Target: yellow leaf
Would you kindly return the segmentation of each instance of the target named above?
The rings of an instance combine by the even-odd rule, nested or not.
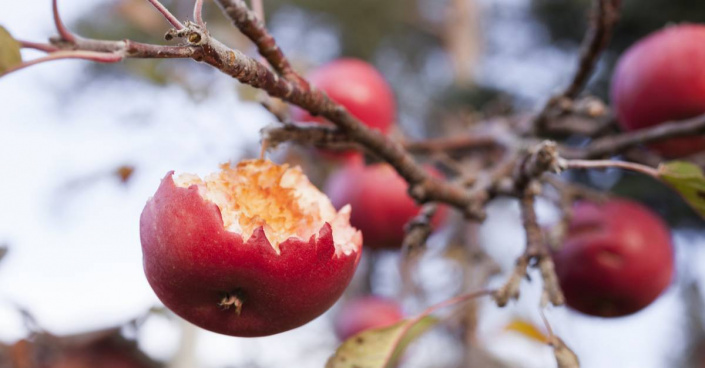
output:
[[[0,74],[17,65],[21,64],[22,60],[20,52],[20,45],[4,27],[0,26]]]
[[[548,343],[549,339],[540,329],[530,322],[520,319],[513,319],[505,328],[506,331],[513,331],[521,334],[530,339],[537,341],[541,343]]]

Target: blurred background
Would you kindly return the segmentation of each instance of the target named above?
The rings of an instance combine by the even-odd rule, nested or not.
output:
[[[262,95],[204,65],[182,60],[131,60],[115,65],[97,65],[81,61],[62,61],[36,66],[0,80],[0,248],[0,367],[33,367],[31,357],[61,349],[70,353],[55,368],[92,367],[95,356],[110,356],[111,368],[180,367],[322,367],[338,345],[330,320],[336,308],[299,329],[266,338],[244,339],[221,336],[196,329],[165,311],[148,285],[142,270],[138,223],[142,208],[168,170],[206,175],[224,162],[257,156],[259,149],[259,130],[276,119],[258,104]],[[576,63],[579,43],[587,25],[589,0],[264,0],[267,26],[300,72],[342,56],[362,58],[377,66],[394,88],[399,106],[399,122],[403,135],[412,139],[452,134],[492,115],[535,110],[566,83]],[[584,367],[703,367],[705,339],[701,287],[705,272],[705,225],[671,193],[638,177],[611,171],[578,175],[574,179],[646,201],[673,226],[679,269],[674,285],[656,302],[637,315],[611,320],[589,318],[559,307],[548,311],[555,332],[578,354]],[[453,315],[410,348],[404,367],[480,367],[555,367],[552,352],[531,329],[545,333],[538,311],[540,285],[524,283],[521,300],[501,310],[484,300],[467,309],[475,318],[468,344],[460,337],[459,316]],[[61,13],[72,30],[88,37],[162,43],[168,24],[143,0],[76,0],[59,2]],[[705,22],[705,3],[698,0],[623,0],[623,16],[611,44],[587,90],[607,100],[610,74],[619,53],[642,36],[673,22]],[[424,298],[402,298],[409,316],[436,302],[476,287],[485,279],[468,277],[467,248],[454,243],[458,237],[449,226],[433,236],[413,278]],[[510,199],[491,202],[488,221],[476,230],[478,249],[488,254],[499,270],[488,282],[501,285],[525,245],[517,204]],[[41,41],[54,34],[50,0],[25,0],[0,3],[0,23],[19,39]],[[399,253],[377,253],[371,286],[372,292],[401,300]],[[227,44],[254,55],[253,48],[209,1],[204,11],[211,33]],[[326,172],[311,166],[304,153],[293,151],[275,152],[275,156],[302,164],[319,184]],[[194,4],[191,0],[162,1],[181,19],[188,18]],[[539,209],[542,221],[556,221],[556,211],[544,202]],[[365,280],[356,280],[350,292],[358,291]],[[26,50],[25,59],[39,55]]]

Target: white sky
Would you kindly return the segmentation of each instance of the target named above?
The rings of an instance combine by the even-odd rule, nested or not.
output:
[[[62,95],[73,88],[86,62],[64,61],[34,67],[0,80],[0,173],[0,241],[10,244],[10,253],[0,265],[0,340],[10,341],[25,333],[13,302],[28,308],[38,319],[40,324],[55,333],[68,333],[120,324],[159,303],[143,277],[137,220],[145,202],[169,169],[204,174],[216,168],[217,164],[241,156],[244,143],[257,141],[259,128],[273,120],[259,106],[238,101],[234,82],[226,77],[217,80],[216,93],[202,103],[195,103],[180,88],[156,88],[130,82],[83,86],[79,97],[68,100]],[[585,368],[623,367],[646,368],[666,367],[663,359],[678,343],[682,311],[674,289],[647,310],[632,317],[606,321],[582,317],[561,309],[548,314],[556,331],[578,352]],[[321,367],[335,346],[328,319],[323,318],[294,331],[263,339],[238,339],[200,332],[197,357],[203,367],[234,365],[255,361],[266,367]],[[528,368],[554,366],[550,350],[500,330],[511,316],[520,316],[538,321],[535,306],[538,302],[537,285],[527,285],[519,304],[500,310],[487,305],[480,325],[489,349]],[[490,59],[486,68],[488,77],[501,85],[513,85],[528,96],[554,87],[559,63],[566,70],[565,56],[550,55],[540,61],[533,51],[523,64],[516,60],[518,50],[528,51],[534,41],[526,37],[511,38]],[[523,236],[514,205],[507,201],[494,204],[482,233],[489,252],[507,269],[523,245]],[[0,23],[20,39],[41,40],[53,33],[49,0],[4,1],[0,6]],[[141,343],[156,356],[166,357],[176,348],[178,325],[158,318],[148,322]],[[128,187],[104,173],[124,164],[134,164],[138,169]],[[62,12],[69,21],[96,1],[60,1]],[[510,16],[490,29],[490,37],[497,38],[517,24]],[[417,350],[432,356],[449,342],[437,337]],[[148,116],[149,123],[131,122],[135,116]],[[505,1],[511,10],[523,1]],[[501,70],[516,70],[508,74]]]

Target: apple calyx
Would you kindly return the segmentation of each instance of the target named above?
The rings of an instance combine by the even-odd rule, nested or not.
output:
[[[237,315],[240,316],[244,302],[244,300],[241,296],[242,292],[238,290],[232,293],[226,293],[218,304],[219,307],[224,310],[229,310],[232,306]]]

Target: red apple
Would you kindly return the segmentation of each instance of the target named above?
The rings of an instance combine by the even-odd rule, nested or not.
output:
[[[586,314],[604,317],[614,317],[632,314],[651,304],[670,284],[674,269],[674,256],[668,227],[658,216],[642,205],[632,201],[620,199],[598,204],[587,202],[579,202],[574,205],[573,215],[563,247],[554,255],[555,267],[568,306]]]
[[[613,76],[611,93],[612,99],[620,125],[624,130],[633,131],[657,125],[665,122],[685,119],[705,114],[705,40],[705,25],[685,24],[663,29],[654,33],[638,42],[625,52],[619,61]],[[649,145],[652,149],[669,158],[681,157],[705,150],[705,135],[696,137],[676,138]]]
[[[87,348],[83,350],[78,350],[64,351],[57,360],[50,364],[48,368],[154,368],[156,365],[141,361],[137,358],[129,355],[128,353],[116,350],[102,349],[95,349],[91,350]]]
[[[335,317],[334,326],[336,336],[342,341],[369,329],[386,327],[394,324],[402,320],[404,316],[400,306],[396,301],[375,296],[366,296],[345,302]]]
[[[367,166],[360,160],[350,160],[339,170],[330,177],[326,185],[326,192],[337,209],[349,204],[354,208],[350,220],[351,224],[360,230],[364,236],[366,246],[373,248],[400,249],[404,237],[404,225],[419,213],[420,208],[408,194],[408,183],[389,165],[385,163],[380,163]],[[433,219],[433,224],[437,225],[444,219],[445,209],[441,208]],[[429,167],[430,172],[434,175],[441,175],[436,171]]]
[[[361,254],[361,233],[349,225],[350,206],[337,212],[325,195],[312,185],[298,167],[279,166],[264,160],[241,161],[235,168],[225,164],[222,171],[202,179],[187,173],[174,179],[170,172],[163,180],[155,196],[149,200],[143,211],[140,222],[145,274],[150,284],[159,298],[167,307],[186,320],[205,329],[223,334],[246,337],[270,335],[292,329],[307,323],[324,312],[339,298],[351,279]]]
[[[330,98],[343,106],[353,115],[370,128],[377,129],[383,133],[387,133],[396,119],[396,105],[392,89],[382,75],[371,65],[361,60],[346,58],[342,58],[329,63],[315,70],[308,76],[308,80],[315,86],[327,93]],[[292,116],[295,121],[308,122],[324,122],[323,118],[311,116],[307,111],[294,107]]]

